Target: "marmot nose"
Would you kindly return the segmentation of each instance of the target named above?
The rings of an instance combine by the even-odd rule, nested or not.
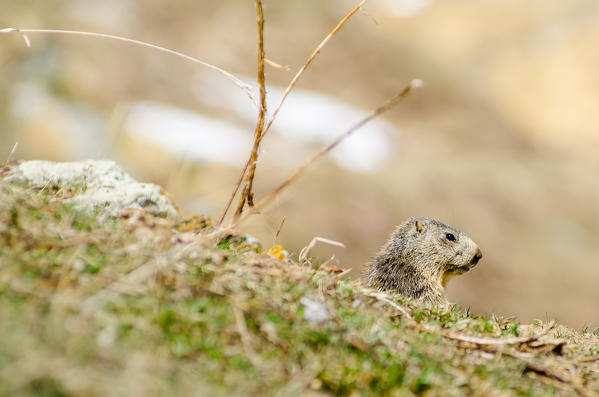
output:
[[[471,263],[476,264],[477,264],[482,257],[482,251],[479,249],[477,249],[477,250],[471,262]]]

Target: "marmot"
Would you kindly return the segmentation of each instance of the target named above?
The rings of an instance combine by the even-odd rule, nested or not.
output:
[[[451,277],[467,272],[477,264],[482,257],[482,253],[479,247],[466,235],[457,229],[435,220],[424,218],[411,218],[398,226],[385,244],[366,267],[367,286],[383,290],[392,290],[407,298],[411,298],[431,306],[441,306],[446,307],[448,303],[444,289],[447,282]]]

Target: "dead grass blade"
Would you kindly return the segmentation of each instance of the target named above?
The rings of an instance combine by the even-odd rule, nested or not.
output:
[[[382,293],[369,293],[367,295],[385,303],[397,310],[410,322],[414,322],[413,318],[412,317],[409,313],[407,309],[390,299],[389,298],[386,294]]]
[[[282,65],[266,58],[265,57],[265,62],[269,65],[277,69],[281,69],[287,71],[291,70],[289,65]]]
[[[301,265],[303,265],[308,262],[307,256],[311,250],[318,242],[327,244],[344,248],[346,247],[343,243],[329,239],[317,236],[312,239],[308,245],[301,250],[299,254],[298,261]]]
[[[15,153],[19,145],[18,141],[17,143],[16,141],[8,155],[6,160],[4,164],[4,166],[8,165],[12,159],[12,157]]]
[[[68,30],[48,29],[30,29],[8,28],[0,29],[0,34],[20,33],[28,47],[32,46],[26,33],[58,34],[87,36],[111,39],[130,43],[150,48],[171,54],[176,56],[201,65],[216,71],[224,75],[236,85],[240,88],[245,91],[248,96],[256,106],[259,106],[251,91],[251,87],[229,72],[223,69],[194,57],[163,47],[138,40],[115,35],[92,32]]]

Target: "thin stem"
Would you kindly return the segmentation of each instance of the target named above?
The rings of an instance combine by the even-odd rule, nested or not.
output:
[[[275,110],[263,129],[261,135],[260,139],[262,139],[274,121],[287,97],[307,68],[328,42],[341,28],[366,2],[368,0],[362,0],[359,4],[354,7],[319,44],[300,69],[289,84]],[[244,176],[251,162],[251,156],[246,162],[242,170],[238,181],[234,188],[232,193],[220,217],[218,224],[220,225],[224,219],[240,186]],[[245,203],[245,197],[243,194],[236,213],[237,214],[241,213],[239,208],[242,208]]]
[[[265,127],[263,133],[265,135],[276,118],[281,108],[287,97],[305,71],[326,44],[357,11],[365,4],[367,0],[363,0],[352,9],[320,43],[293,78],[286,89],[279,103],[276,107]]]
[[[258,107],[258,104],[251,91],[251,87],[229,72],[223,69],[186,54],[163,47],[138,40],[109,34],[81,31],[68,30],[46,29],[30,29],[8,28],[0,29],[0,34],[16,33],[20,33],[29,47],[30,43],[27,33],[59,34],[87,36],[105,38],[126,42],[150,48],[171,54],[212,69],[224,75],[240,88],[244,90],[253,103]]]
[[[285,180],[267,196],[256,204],[246,215],[236,220],[228,229],[235,228],[250,216],[258,212],[267,205],[285,189],[299,178],[311,165],[333,149],[344,140],[367,123],[391,108],[407,96],[412,90],[421,86],[422,80],[416,79],[410,82],[404,89],[376,109],[345,132],[337,137],[335,140],[315,154],[308,160],[296,169],[294,173]]]
[[[252,149],[248,163],[249,169],[246,179],[246,184],[238,205],[235,215],[236,218],[241,215],[246,199],[250,207],[254,206],[252,189],[258,155],[259,146],[262,139],[266,112],[266,99],[265,76],[264,66],[265,62],[264,39],[264,14],[261,0],[255,0],[255,4],[257,12],[258,36],[258,81],[260,88],[260,106],[259,115],[254,134],[254,140]]]

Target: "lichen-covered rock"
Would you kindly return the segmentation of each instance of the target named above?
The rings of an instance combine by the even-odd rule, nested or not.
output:
[[[20,184],[35,189],[48,189],[66,192],[72,192],[72,196],[65,198],[65,202],[74,204],[77,210],[92,214],[97,214],[99,218],[117,217],[127,209],[131,208],[142,209],[155,215],[169,217],[176,217],[178,213],[176,205],[167,197],[159,186],[147,183],[139,183],[127,174],[112,161],[102,160],[89,160],[78,162],[26,161],[12,167],[4,177],[7,181]]]

